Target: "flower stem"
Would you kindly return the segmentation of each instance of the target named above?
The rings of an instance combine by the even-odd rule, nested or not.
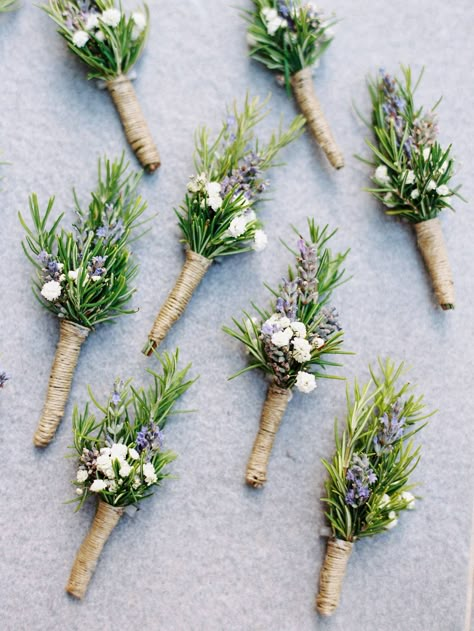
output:
[[[158,314],[149,335],[148,341],[143,349],[143,353],[148,356],[152,353],[153,349],[157,347],[164,339],[174,324],[181,316],[185,310],[194,292],[200,283],[213,261],[205,257],[190,250],[187,250],[185,263],[174,287]]]
[[[81,348],[89,333],[90,329],[66,320],[60,320],[60,335],[53,364],[50,375],[47,394],[42,414],[34,436],[33,442],[36,447],[46,447],[52,440],[64,414]]]
[[[316,608],[319,614],[325,616],[329,616],[333,614],[338,605],[344,577],[346,572],[348,562],[352,551],[353,543],[351,542],[338,539],[331,539],[328,541],[325,559],[320,574],[320,581],[319,592],[316,599]]]
[[[260,421],[260,425],[247,466],[246,473],[246,483],[256,488],[260,488],[265,484],[267,477],[267,468],[274,442],[276,434],[287,407],[290,397],[291,391],[272,384],[268,390]]]
[[[161,162],[159,154],[152,137],[140,106],[134,89],[130,80],[124,74],[119,76],[107,82],[107,88],[116,107],[123,125],[126,137],[131,147],[135,153],[141,165],[149,172],[153,172],[159,168]]]
[[[435,293],[439,303],[443,310],[454,309],[455,303],[454,284],[445,243],[440,222],[438,218],[434,218],[414,224],[418,246],[421,252],[432,281]]]
[[[294,74],[291,78],[291,83],[294,95],[302,113],[306,119],[308,125],[314,137],[323,150],[332,166],[337,169],[341,169],[344,165],[344,158],[333,137],[327,121],[325,117],[315,91],[310,67],[306,67]]]
[[[96,513],[93,521],[88,533],[83,541],[75,559],[66,588],[68,593],[80,599],[84,597],[98,561],[101,552],[111,533],[119,521],[124,511],[123,508],[112,506],[99,499]]]

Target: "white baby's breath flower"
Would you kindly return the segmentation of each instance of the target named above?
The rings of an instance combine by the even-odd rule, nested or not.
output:
[[[82,48],[86,45],[90,38],[88,33],[87,32],[82,30],[78,30],[73,34],[72,41],[74,45],[78,48]]]
[[[237,238],[241,236],[241,235],[245,233],[247,223],[244,215],[237,215],[231,222],[229,226],[228,232],[232,237]]]
[[[405,173],[405,182],[406,184],[410,184],[414,183],[415,179],[415,174],[413,170],[407,170]]]
[[[99,23],[98,15],[94,13],[90,14],[89,14],[86,20],[85,27],[87,31],[94,29],[98,27]]]
[[[212,181],[207,183],[206,187],[206,191],[209,197],[220,196],[221,190],[221,185],[218,181]]]
[[[437,185],[435,181],[436,180],[430,179],[426,187],[427,192],[428,191],[431,191],[436,189]]]
[[[298,371],[295,385],[298,390],[303,393],[309,393],[313,391],[316,387],[316,381],[315,376],[311,374],[304,371]]]
[[[115,28],[119,24],[121,17],[121,12],[117,9],[111,8],[106,10],[102,13],[101,18],[102,22],[108,26]]]
[[[393,528],[398,524],[398,520],[397,515],[395,511],[390,511],[387,517],[391,520],[385,525],[385,529],[389,530]]]
[[[131,16],[134,22],[136,29],[140,32],[142,32],[146,27],[146,16],[141,12],[136,11],[138,12],[133,12]]]
[[[84,469],[79,469],[77,472],[76,478],[77,482],[81,483],[88,479],[88,472]]]
[[[411,492],[405,491],[403,492],[402,492],[400,496],[402,500],[404,500],[407,504],[406,508],[412,511],[415,507],[416,502],[415,497]]]
[[[317,349],[318,349],[322,348],[325,344],[326,343],[324,339],[318,336],[316,336],[312,341],[313,347]]]
[[[81,488],[76,488],[76,490],[75,491],[78,496],[82,496],[83,492],[83,489]]]
[[[297,362],[302,363],[311,360],[311,347],[310,343],[306,339],[299,337],[295,337],[293,340],[293,351],[292,355]]]
[[[76,281],[80,270],[79,268],[75,270],[70,270],[68,273],[68,278],[71,280]]]
[[[410,197],[413,199],[417,199],[420,195],[420,193],[418,189],[415,189],[411,192]]]
[[[379,183],[383,185],[385,185],[390,184],[391,180],[391,179],[388,173],[387,166],[385,165],[380,165],[375,170],[373,178]]]
[[[303,338],[307,337],[306,336],[306,327],[304,323],[299,321],[296,321],[291,323],[291,327],[294,332],[296,336]]]
[[[97,30],[95,34],[94,35],[97,40],[101,42],[102,42],[105,40],[105,36],[103,32],[101,30]]]
[[[125,461],[121,465],[120,469],[119,470],[119,474],[122,478],[126,478],[129,475],[132,468],[129,463]]]
[[[105,447],[100,449],[100,455],[105,455],[110,456],[111,452],[111,449],[109,447]]]
[[[96,462],[97,470],[104,474],[107,478],[111,479],[114,478],[114,473],[112,465],[112,460],[110,456],[111,455],[103,454],[98,457]]]
[[[107,489],[111,492],[116,492],[118,488],[117,482],[114,480],[109,480],[107,483]]]
[[[286,28],[288,25],[287,21],[279,16],[277,10],[269,7],[262,8],[262,14],[266,23],[267,31],[270,36],[274,35],[279,28]]]
[[[134,490],[135,490],[140,486],[141,482],[140,478],[137,476],[135,476],[133,482],[132,486]]]
[[[443,184],[443,185],[438,186],[436,189],[437,194],[441,196],[446,196],[450,195],[451,192],[448,186]]]
[[[111,448],[110,456],[112,461],[113,460],[117,459],[120,461],[124,461],[127,455],[128,449],[126,445],[121,443],[114,443]]]
[[[275,332],[271,337],[271,341],[273,345],[279,348],[286,346],[288,346],[293,335],[293,332],[290,327],[286,328],[286,329]]]
[[[424,160],[428,160],[430,156],[431,151],[432,150],[428,147],[423,150],[423,156]]]
[[[388,209],[389,208],[394,208],[396,205],[396,200],[391,193],[386,193],[383,198],[384,202]]]
[[[139,454],[136,449],[133,448],[129,448],[128,453],[129,453],[129,457],[133,460],[135,460],[139,459]]]
[[[157,478],[154,467],[152,463],[145,463],[143,466],[143,474],[145,478],[145,481],[147,484],[149,486],[157,481]]]
[[[191,177],[187,185],[187,188],[190,193],[195,193],[202,192],[206,190],[206,186],[208,182],[207,176],[205,173],[201,173],[201,174]]]
[[[46,300],[51,301],[55,301],[60,297],[62,290],[60,283],[54,280],[52,280],[44,284],[42,288],[40,293]]]
[[[260,252],[266,248],[268,242],[268,238],[265,232],[260,229],[256,229],[254,236],[254,242],[252,247],[256,252]]]
[[[90,487],[90,491],[93,492],[99,492],[104,490],[107,488],[107,484],[105,480],[96,479],[94,481]]]

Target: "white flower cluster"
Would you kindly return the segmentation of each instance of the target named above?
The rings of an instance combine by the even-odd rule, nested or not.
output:
[[[61,274],[58,280],[50,280],[44,283],[40,292],[43,297],[47,300],[53,302],[57,300],[60,296],[62,292],[62,288],[61,284],[66,278],[64,274]],[[57,263],[57,269],[61,272],[65,265],[61,263]]]
[[[221,208],[223,201],[221,195],[221,184],[216,181],[209,181],[208,177],[206,173],[202,173],[191,178],[191,179],[187,186],[188,191],[193,194],[201,193],[206,195],[207,199],[207,204],[215,211]]]
[[[435,191],[441,197],[446,197],[452,195],[452,192],[447,185],[437,185],[436,178],[445,173],[448,167],[448,163],[446,160],[437,173],[424,184],[426,191]],[[373,180],[380,185],[384,187],[395,187],[386,165],[379,165],[376,169],[373,175]],[[402,174],[404,185],[412,185],[416,184],[416,177],[413,170],[407,168]],[[384,202],[388,208],[392,208],[396,206],[396,200],[390,191],[384,195]],[[418,199],[420,195],[420,190],[415,186],[410,193],[410,198],[414,200]],[[428,161],[430,154],[430,148],[423,149],[423,158]]]
[[[97,472],[101,473],[104,478],[94,478],[89,487],[90,491],[96,493],[106,490],[110,492],[115,492],[123,485],[125,481],[129,480],[133,489],[140,487],[143,483],[147,486],[157,483],[157,477],[154,466],[151,462],[139,464],[140,456],[136,449],[121,443],[115,443],[110,447],[101,448],[95,463]],[[90,481],[90,472],[81,464],[77,472],[76,482],[81,485]],[[76,490],[78,495],[83,495],[83,489],[79,485]],[[118,468],[118,475],[115,474]]]
[[[288,347],[292,358],[297,362],[301,364],[310,361],[313,348],[321,348],[325,342],[321,338],[317,337],[310,342],[307,338],[307,332],[305,324],[299,321],[290,321],[290,319],[280,314],[273,314],[270,318],[266,320],[262,327],[263,332],[272,330],[271,339],[272,344],[278,348]],[[303,371],[298,371],[295,384],[297,389],[304,393],[308,393],[316,388],[316,380],[313,374]]]
[[[407,491],[404,491],[397,497],[405,502],[406,502],[406,508],[409,510],[413,510],[415,507],[415,498],[413,494]],[[398,515],[394,510],[390,510],[388,514],[389,522],[385,525],[385,529],[390,530],[395,527],[398,523]],[[388,494],[384,494],[381,499],[379,506],[382,508],[389,505],[391,500],[390,496]]]
[[[111,28],[116,28],[119,24],[123,15],[120,10],[115,8],[105,9],[101,14],[93,13],[89,13],[85,19],[84,24],[84,28],[75,31],[72,37],[73,44],[78,48],[83,48],[91,38],[91,34],[97,41],[104,41],[105,37],[104,33],[100,28],[100,23]],[[133,41],[137,40],[146,28],[146,16],[140,12],[133,12],[131,18],[134,24],[131,37]]]
[[[228,229],[228,235],[234,238],[238,238],[246,232],[249,224],[256,221],[256,213],[252,210],[248,209],[234,217],[231,222]],[[264,250],[268,242],[268,238],[265,232],[261,228],[254,231],[254,239],[252,247],[257,252]]]
[[[287,27],[288,23],[286,19],[280,17],[276,9],[268,7],[262,8],[262,15],[265,22],[267,31],[270,36],[274,35],[278,29]]]

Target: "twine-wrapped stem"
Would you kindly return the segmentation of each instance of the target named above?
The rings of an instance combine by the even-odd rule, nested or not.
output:
[[[256,488],[262,487],[265,483],[267,478],[267,468],[275,437],[287,407],[290,397],[291,391],[272,384],[268,390],[261,416],[259,429],[255,439],[251,454],[247,464],[246,475],[246,483]]]
[[[212,260],[190,250],[186,250],[186,259],[180,274],[175,285],[158,314],[149,335],[149,340],[143,351],[146,355],[150,355],[153,349],[157,347],[164,339],[174,324],[181,316],[185,310],[194,292],[212,263]]]
[[[46,447],[52,440],[64,414],[81,348],[89,333],[90,329],[66,320],[60,320],[60,335],[50,375],[46,398],[42,414],[34,436],[33,442],[36,447]]]
[[[131,147],[135,153],[141,165],[150,172],[154,171],[159,167],[161,162],[159,154],[150,132],[131,82],[125,75],[120,75],[115,78],[107,81],[106,85],[118,112],[123,125],[126,137]]]
[[[337,169],[341,169],[344,165],[344,158],[334,139],[315,92],[311,68],[306,67],[292,75],[291,80],[291,84],[295,98],[313,136],[324,152],[332,166]]]
[[[319,592],[316,599],[316,608],[319,614],[326,616],[332,615],[338,605],[344,577],[353,546],[352,542],[342,540],[334,538],[328,541],[325,559],[320,574]]]
[[[418,245],[421,252],[427,269],[431,277],[435,293],[438,301],[443,310],[454,309],[455,303],[455,296],[453,280],[446,247],[442,231],[441,223],[438,218],[435,218],[414,224]]]
[[[119,521],[124,511],[123,508],[112,506],[99,499],[96,513],[93,521],[88,533],[82,543],[76,556],[66,588],[68,593],[80,599],[84,597],[89,583],[95,570],[101,552],[111,533]]]

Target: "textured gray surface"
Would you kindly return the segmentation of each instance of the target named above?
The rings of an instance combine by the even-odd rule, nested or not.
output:
[[[46,17],[26,0],[18,14],[0,16],[0,102],[2,127],[0,143],[7,166],[0,199],[1,305],[1,362],[14,377],[0,397],[2,423],[1,600],[2,627],[9,631],[59,629],[166,629],[170,631],[388,631],[463,631],[466,608],[472,508],[473,453],[471,395],[473,363],[472,284],[472,221],[468,205],[459,204],[459,214],[442,218],[459,296],[455,313],[443,313],[437,308],[410,229],[384,217],[379,206],[362,191],[368,171],[350,156],[364,150],[364,130],[351,111],[351,98],[368,111],[364,75],[382,65],[393,70],[399,62],[428,67],[419,100],[431,104],[442,92],[446,97],[440,108],[442,141],[453,142],[466,198],[474,199],[470,160],[474,132],[471,69],[473,64],[472,1],[419,0],[415,3],[339,0],[331,4],[342,20],[317,77],[318,93],[348,160],[344,171],[333,173],[309,137],[305,136],[286,151],[287,166],[272,174],[273,199],[262,212],[271,241],[263,255],[246,255],[215,266],[165,345],[171,349],[178,344],[201,378],[182,404],[199,412],[173,420],[168,431],[168,444],[181,454],[173,469],[180,479],[167,483],[132,521],[125,518],[110,538],[84,603],[73,602],[63,591],[74,555],[91,522],[92,505],[78,514],[62,502],[71,496],[72,462],[63,458],[71,441],[70,414],[73,403],[84,403],[88,382],[103,396],[117,374],[141,378],[148,362],[139,351],[156,312],[172,286],[183,258],[172,208],[180,202],[192,167],[193,131],[197,124],[220,119],[225,103],[249,91],[263,95],[273,90],[273,112],[261,129],[268,133],[282,111],[287,122],[295,111],[267,71],[246,59],[244,26],[234,10],[221,0],[151,1],[152,32],[135,87],[162,154],[163,166],[158,176],[146,178],[141,189],[152,210],[160,212],[151,232],[135,249],[141,268],[134,303],[141,311],[93,334],[83,350],[66,417],[55,441],[46,452],[34,451],[30,441],[41,409],[57,337],[57,322],[38,307],[29,290],[30,267],[21,254],[17,210],[26,210],[28,193],[35,190],[44,204],[53,193],[71,218],[71,187],[75,185],[84,201],[95,182],[96,161],[99,154],[119,155],[126,142],[109,98],[85,80],[83,68],[71,57]],[[441,410],[424,433],[424,457],[415,477],[423,483],[424,501],[389,534],[357,544],[345,582],[341,606],[332,620],[319,620],[312,607],[325,543],[317,536],[324,519],[319,503],[324,476],[320,458],[333,452],[333,417],[344,412],[344,384],[323,381],[312,397],[295,396],[275,444],[267,488],[258,493],[243,486],[243,470],[254,437],[266,386],[257,374],[228,383],[225,378],[245,363],[240,349],[219,330],[252,299],[267,300],[261,283],[277,281],[287,265],[278,237],[288,237],[290,221],[302,227],[308,214],[340,228],[336,242],[353,248],[347,265],[355,278],[339,290],[335,300],[347,332],[347,346],[358,352],[340,374],[366,376],[366,365],[380,354],[408,360],[429,404]]]

